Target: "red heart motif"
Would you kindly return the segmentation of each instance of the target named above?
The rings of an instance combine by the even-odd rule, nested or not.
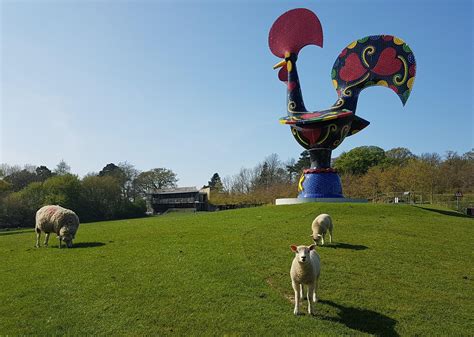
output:
[[[402,66],[402,62],[396,57],[397,53],[395,49],[391,47],[384,49],[381,53],[376,65],[372,70],[375,73],[379,75],[386,76],[391,75],[397,72]]]
[[[344,81],[349,82],[353,81],[359,78],[368,71],[363,67],[359,58],[356,53],[351,53],[346,57],[344,66],[340,69],[339,73],[339,77]]]
[[[289,82],[288,83],[288,90],[291,91],[297,86],[297,83],[293,81]]]

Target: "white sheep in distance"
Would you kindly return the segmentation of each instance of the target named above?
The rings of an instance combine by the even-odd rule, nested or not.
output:
[[[326,232],[329,232],[329,242],[332,243],[333,233],[333,225],[331,217],[327,214],[320,214],[313,220],[312,225],[312,237],[315,244],[324,245],[324,241]]]
[[[294,315],[300,315],[300,299],[303,299],[304,286],[307,286],[308,311],[309,314],[313,314],[315,310],[314,306],[317,301],[317,291],[320,272],[320,258],[318,254],[315,250],[316,245],[314,244],[308,246],[301,246],[291,245],[291,250],[296,253],[292,263],[290,273],[295,296],[295,300]]]
[[[62,242],[63,240],[68,248],[72,247],[72,241],[75,237],[75,235],[79,226],[79,218],[73,211],[57,205],[48,205],[39,209],[36,213],[36,223],[35,227],[36,235],[36,247],[40,247],[40,238],[41,232],[45,232],[45,238],[44,245],[48,247],[48,242],[51,231],[52,232],[56,233],[59,239],[59,248],[62,248]]]

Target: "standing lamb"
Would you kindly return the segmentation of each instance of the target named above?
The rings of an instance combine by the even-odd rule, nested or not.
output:
[[[327,214],[321,214],[316,217],[312,223],[312,237],[315,244],[324,245],[324,239],[327,231],[329,231],[329,240],[332,244],[333,226],[331,217]]]
[[[44,245],[48,247],[48,242],[51,231],[52,232],[56,233],[59,239],[59,248],[62,248],[62,242],[63,240],[68,248],[72,248],[72,242],[79,226],[79,218],[73,211],[57,205],[48,205],[39,209],[36,214],[36,223],[35,227],[36,235],[36,247],[40,247],[40,236],[42,231],[45,232],[45,238]]]
[[[320,258],[318,254],[315,250],[316,245],[312,243],[309,247],[305,246],[298,246],[292,245],[291,250],[296,253],[291,266],[290,274],[295,295],[295,301],[294,314],[296,315],[300,314],[299,308],[300,306],[300,299],[303,299],[304,286],[307,285],[308,311],[309,314],[313,314],[315,310],[314,306],[317,301],[317,295],[316,295],[320,273]]]

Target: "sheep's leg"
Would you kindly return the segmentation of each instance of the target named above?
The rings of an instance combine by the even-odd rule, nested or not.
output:
[[[318,301],[317,295],[318,285],[318,279],[316,279],[314,285],[314,290],[312,294],[314,304],[315,303]]]
[[[320,237],[321,239],[321,246],[325,245],[324,244],[324,238],[325,234],[324,234]]]
[[[300,285],[299,285],[293,281],[292,282],[292,286],[294,290],[295,298],[295,302],[294,313],[295,315],[299,315],[300,313],[299,309],[300,305],[300,296],[301,296],[300,292],[301,290]]]
[[[41,229],[40,231],[37,227],[36,230],[36,242],[35,247],[38,248],[40,247],[40,241]]]
[[[44,246],[46,247],[48,246],[49,236],[50,238],[50,233],[46,233],[45,236]]]
[[[330,229],[329,232],[329,242],[332,243],[333,241],[332,240],[333,232],[332,234],[332,229]]]
[[[300,299],[305,300],[306,300],[307,297],[305,297],[304,286],[303,284],[300,284]]]
[[[63,238],[59,237],[59,248],[62,248],[62,239]]]
[[[310,315],[315,313],[315,302],[316,304],[315,297],[315,285],[316,284],[312,283],[308,285],[308,312]]]

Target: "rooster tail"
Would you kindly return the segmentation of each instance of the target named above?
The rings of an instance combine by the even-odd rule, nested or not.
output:
[[[402,39],[389,35],[374,35],[357,40],[348,45],[340,54],[336,60],[331,73],[333,84],[338,94],[338,101],[333,105],[355,112],[358,96],[363,89],[372,86],[384,86],[389,88],[397,94],[404,105],[408,99],[413,85],[416,72],[416,64],[414,55],[411,49]]]

